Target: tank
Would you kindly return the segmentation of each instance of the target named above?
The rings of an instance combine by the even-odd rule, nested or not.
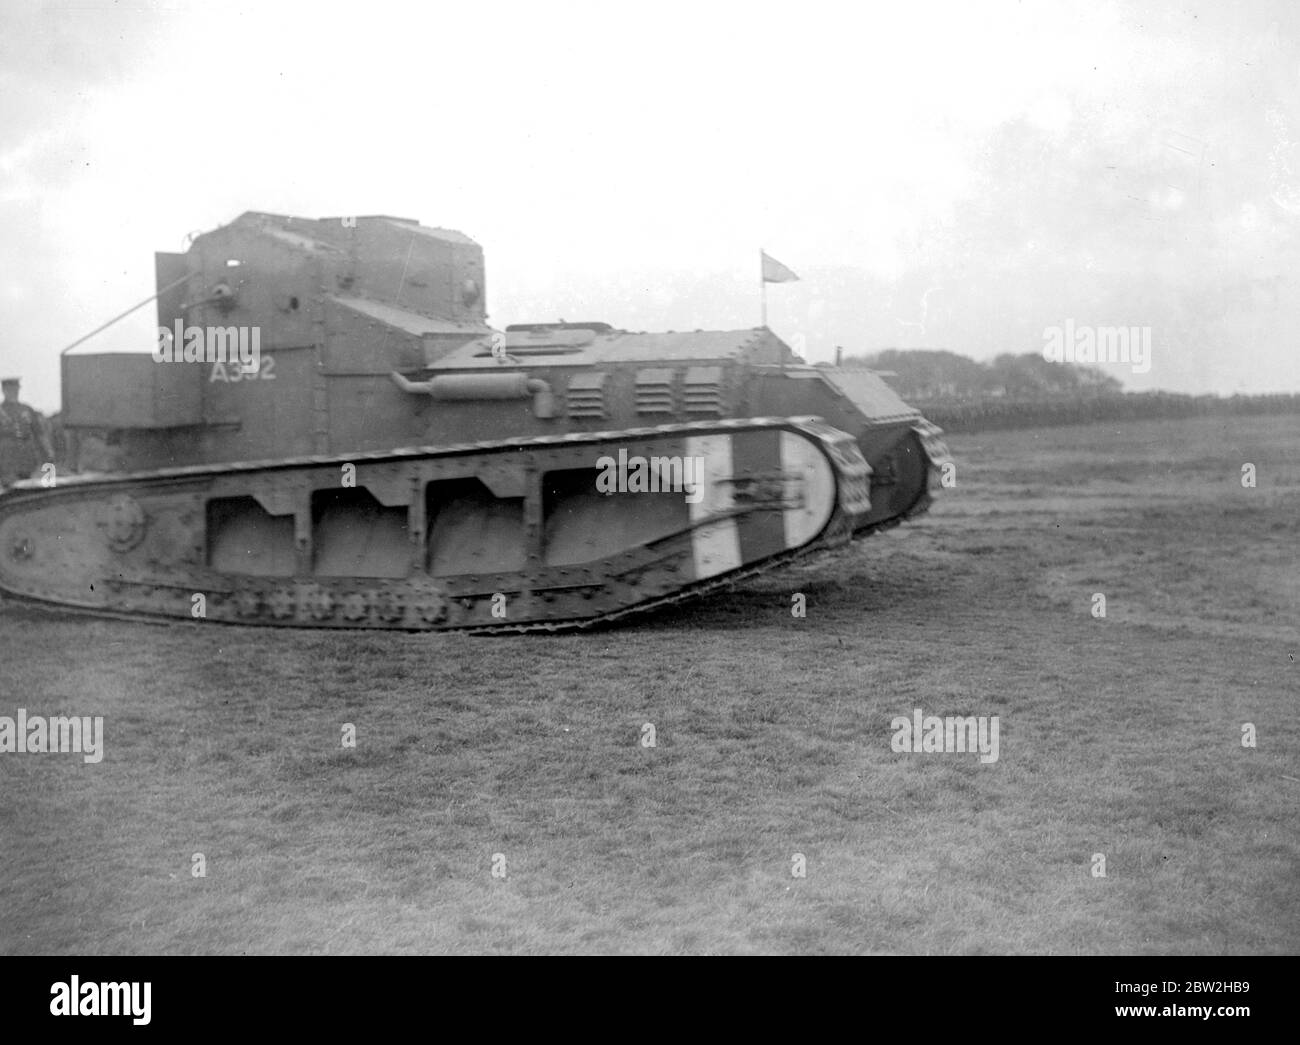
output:
[[[21,483],[0,495],[0,590],[12,596],[85,612],[144,619],[196,618],[244,624],[344,628],[560,630],[590,626],[684,600],[904,520],[926,509],[948,458],[938,431],[871,372],[807,365],[768,329],[652,333],[625,331],[597,321],[522,324],[495,331],[488,323],[483,250],[461,233],[388,216],[316,219],[250,213],[194,239],[186,252],[156,254],[158,339],[149,352],[62,356],[63,420],[71,461],[51,481]]]

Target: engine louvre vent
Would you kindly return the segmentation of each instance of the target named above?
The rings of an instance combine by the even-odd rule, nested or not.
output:
[[[686,413],[697,415],[724,416],[724,398],[722,384],[722,367],[689,367],[686,373],[684,387],[684,405]]]
[[[636,377],[635,400],[637,414],[664,414],[671,415],[675,413],[672,370],[663,368],[638,370]]]
[[[576,374],[569,381],[566,392],[566,408],[568,416],[572,418],[589,418],[602,419],[608,416],[606,411],[603,388],[605,376],[603,372]]]

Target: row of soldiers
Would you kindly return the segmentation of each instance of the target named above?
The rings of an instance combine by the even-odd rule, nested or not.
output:
[[[29,478],[39,472],[42,464],[54,461],[54,451],[46,419],[37,411],[19,401],[20,379],[11,377],[0,380],[3,399],[0,403],[0,488],[21,479]]]

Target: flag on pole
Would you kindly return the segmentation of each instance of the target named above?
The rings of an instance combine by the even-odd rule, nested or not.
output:
[[[760,251],[761,256],[762,276],[762,282],[779,282],[798,281],[799,277],[790,269],[782,263],[771,257],[764,251]]]

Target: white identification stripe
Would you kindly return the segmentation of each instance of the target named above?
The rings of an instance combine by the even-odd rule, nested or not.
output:
[[[835,481],[830,465],[825,456],[810,439],[794,433],[782,431],[780,449],[782,471],[787,475],[802,477],[798,488],[802,495],[803,507],[787,509],[783,513],[786,548],[797,548],[814,538],[825,526],[834,509]]]
[[[689,504],[691,525],[733,507],[733,489],[730,481],[734,475],[731,435],[715,435],[700,437],[687,437],[686,454],[703,460],[703,475],[697,478],[704,495],[696,502]],[[692,545],[696,580],[705,579],[739,567],[741,563],[738,531],[735,518],[731,517],[692,529]]]

